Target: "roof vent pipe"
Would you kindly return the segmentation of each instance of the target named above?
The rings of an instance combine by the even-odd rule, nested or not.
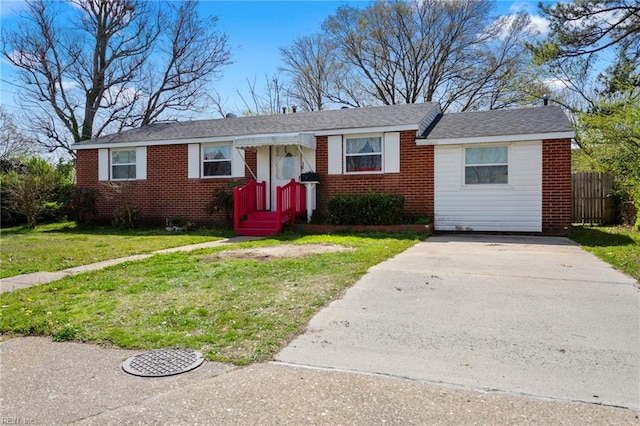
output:
[[[282,107],[282,114],[285,114],[286,112],[286,107]]]
[[[543,97],[543,104],[544,106],[548,106],[549,104],[549,96],[548,94],[544,94]]]
[[[296,113],[297,109],[297,106],[294,105],[290,108],[292,108],[292,112],[295,113]]]

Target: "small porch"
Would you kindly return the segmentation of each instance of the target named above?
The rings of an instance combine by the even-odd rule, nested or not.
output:
[[[286,185],[276,187],[275,194],[275,204],[272,211],[266,210],[267,192],[267,185],[266,181],[258,182],[252,180],[243,187],[234,188],[234,230],[238,235],[253,236],[270,236],[279,234],[287,223],[294,224],[296,216],[306,213],[310,216],[310,207],[307,201],[307,189],[304,183],[292,179]]]
[[[293,134],[255,135],[235,138],[233,142],[234,149],[256,151],[256,169],[253,170],[245,163],[253,177],[246,186],[234,189],[234,229],[237,234],[251,236],[266,236],[279,234],[287,223],[294,224],[296,216],[306,213],[308,220],[315,206],[315,186],[318,182],[301,182],[302,178],[309,173],[315,174],[315,156],[316,144],[315,135],[308,133],[295,133]]]

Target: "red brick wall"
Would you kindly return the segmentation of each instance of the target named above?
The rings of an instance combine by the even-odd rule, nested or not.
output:
[[[166,219],[181,217],[198,225],[223,225],[225,221],[223,213],[210,216],[205,213],[205,206],[212,194],[220,187],[235,179],[187,179],[188,155],[187,144],[179,145],[149,146],[147,150],[147,179],[129,182],[135,204],[142,210],[143,224],[148,225],[163,225]],[[98,181],[98,150],[77,150],[77,186],[94,188],[100,191],[97,206],[99,221],[110,222],[114,212],[121,204],[121,197],[115,196],[107,183]],[[246,159],[251,168],[255,171],[256,159],[255,152],[246,151]],[[242,178],[240,182],[246,182],[249,178]],[[247,169],[245,176],[251,176]]]
[[[552,139],[543,141],[542,146],[542,233],[556,235],[564,235],[568,234],[571,222],[571,139]]]
[[[372,191],[384,193],[395,193],[403,195],[406,199],[405,210],[407,214],[427,216],[433,218],[434,208],[434,146],[417,146],[415,140],[415,131],[402,131],[400,135],[400,173],[382,174],[348,175],[328,175],[328,137],[317,137],[316,169],[320,177],[320,184],[317,190],[317,209],[322,213],[326,213],[326,205],[330,199],[339,194],[351,194]]]

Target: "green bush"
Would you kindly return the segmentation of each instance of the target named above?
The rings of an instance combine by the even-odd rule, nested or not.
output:
[[[337,225],[385,225],[402,223],[402,213],[404,208],[405,200],[403,196],[396,194],[389,194],[370,192],[365,194],[339,195],[330,200],[328,204],[328,220],[330,224]]]

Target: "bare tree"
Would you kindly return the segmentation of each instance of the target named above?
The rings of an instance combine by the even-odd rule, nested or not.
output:
[[[338,70],[339,66],[333,46],[320,34],[297,38],[290,46],[279,48],[284,65],[279,69],[291,76],[291,88],[289,94],[305,111],[319,111],[324,109],[330,85]]]
[[[272,115],[281,113],[283,108],[288,108],[286,103],[287,95],[287,89],[278,74],[275,74],[270,77],[265,74],[265,86],[261,94],[257,86],[255,77],[253,81],[246,79],[248,91],[248,96],[244,95],[237,87],[236,92],[244,104],[242,115],[248,116],[263,115]]]
[[[529,104],[542,98],[549,90],[540,79],[540,70],[532,66],[532,56],[526,45],[530,39],[539,35],[532,27],[530,16],[526,14],[498,17],[484,32],[485,42],[478,46],[466,69],[460,71],[453,81],[457,90],[449,92],[450,96],[441,100],[445,109],[451,106],[458,110],[475,110],[498,109]]]
[[[70,0],[62,3],[43,0],[30,0],[23,20],[15,31],[3,31],[2,55],[18,69],[27,121],[43,136],[40,142],[52,151],[61,149],[73,155],[70,144],[129,127],[149,124],[173,111],[196,110],[207,83],[229,59],[226,36],[215,31],[215,20],[207,23],[198,18],[195,2],[187,1],[176,6],[137,0]]]
[[[492,0],[435,0],[415,1],[380,0],[363,9],[347,6],[339,8],[323,25],[323,32],[317,36],[297,39],[292,45],[281,49],[284,63],[291,74],[295,93],[307,103],[317,106],[319,100],[354,106],[440,101],[444,108],[469,109],[505,107],[519,101],[513,92],[507,93],[508,86],[515,87],[514,81],[525,66],[530,56],[523,47],[525,39],[533,34],[529,17],[491,19]]]
[[[17,128],[12,116],[0,105],[0,160],[24,157],[37,153],[37,149],[36,142],[26,136]]]

